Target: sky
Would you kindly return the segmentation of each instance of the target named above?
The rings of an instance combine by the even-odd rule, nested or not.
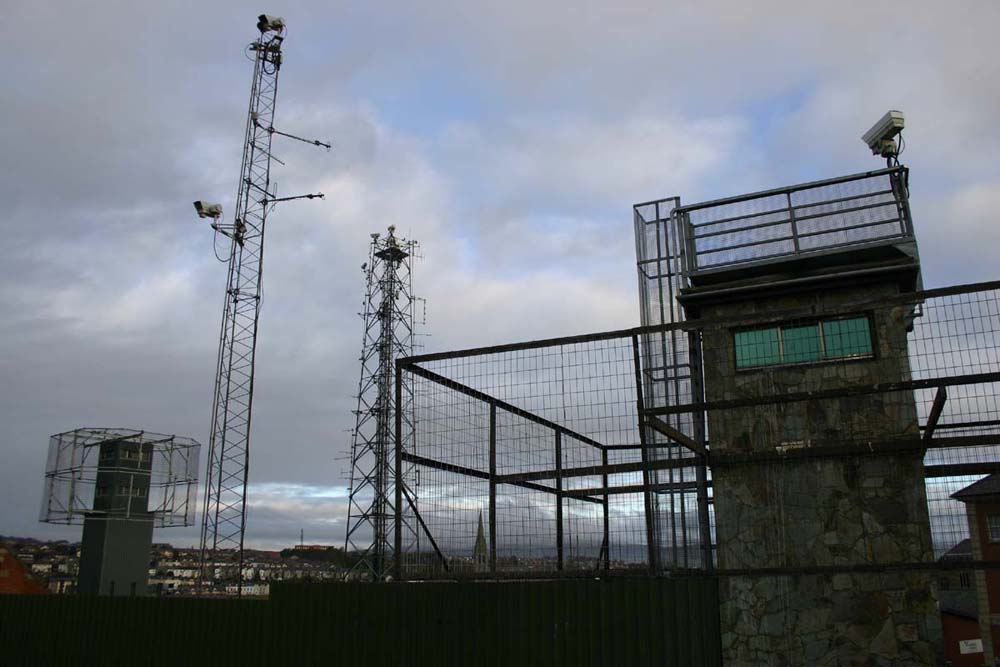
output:
[[[252,435],[247,545],[276,549],[298,542],[342,544],[346,520],[347,454],[359,368],[363,274],[369,234],[392,226],[421,244],[423,258],[414,270],[415,291],[427,301],[424,352],[628,327],[639,324],[631,204],[676,195],[687,203],[882,167],[859,138],[888,108],[904,110],[912,208],[927,287],[994,279],[1000,229],[993,215],[1000,206],[1000,48],[994,35],[1000,12],[995,0],[957,2],[564,2],[272,2],[265,10],[288,24],[275,121],[277,129],[331,141],[331,152],[276,139],[273,177],[281,195],[321,191],[327,199],[283,204],[269,217]],[[188,436],[207,444],[225,271],[212,252],[212,232],[190,206],[194,199],[218,201],[233,211],[251,72],[242,50],[256,36],[256,12],[237,3],[8,1],[0,34],[12,61],[0,76],[0,198],[0,534],[78,540],[79,528],[38,524],[48,435],[84,426],[128,427]],[[159,530],[154,539],[184,546],[197,542],[197,527]]]

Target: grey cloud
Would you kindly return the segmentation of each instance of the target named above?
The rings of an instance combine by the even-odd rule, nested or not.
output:
[[[784,4],[517,3],[500,6],[430,2],[416,8],[299,3],[277,8],[291,24],[278,102],[278,125],[335,143],[331,154],[279,142],[274,173],[283,194],[324,191],[328,200],[283,206],[270,218],[253,434],[251,545],[276,545],[296,539],[299,525],[333,543],[342,538],[343,508],[335,502],[289,501],[261,485],[342,486],[360,339],[361,273],[369,233],[392,224],[421,241],[426,259],[416,267],[416,290],[428,300],[428,348],[441,349],[626,326],[636,319],[630,204],[677,193],[689,201],[878,166],[857,138],[871,117],[898,103],[908,113],[915,213],[927,263],[937,283],[993,277],[985,247],[954,232],[991,239],[992,227],[980,213],[996,199],[1000,178],[989,158],[1000,138],[992,123],[998,112],[994,2],[963,10],[927,3],[900,16],[885,7]],[[48,6],[23,1],[7,9],[2,37],[19,61],[0,90],[4,213],[0,215],[0,448],[0,533],[75,535],[35,523],[48,434],[81,426],[122,425],[207,438],[224,267],[212,259],[209,229],[194,219],[190,201],[208,196],[232,210],[250,71],[239,50],[253,35],[253,13],[231,5],[181,3]]]

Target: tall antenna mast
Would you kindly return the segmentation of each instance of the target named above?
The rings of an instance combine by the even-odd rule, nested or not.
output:
[[[360,557],[352,569],[377,581],[385,578],[391,570],[395,485],[404,481],[395,479],[394,454],[396,403],[394,377],[395,359],[414,354],[414,315],[417,300],[412,291],[412,266],[417,242],[395,236],[395,226],[390,226],[386,237],[373,233],[368,260],[362,267],[366,277],[366,289],[363,314],[364,328],[356,419],[351,454],[352,469],[345,550],[357,552]],[[413,431],[405,407],[412,398],[412,388],[404,383],[402,394],[403,438]],[[404,469],[404,479],[410,477]]]
[[[279,198],[272,192],[270,177],[272,137],[276,134],[330,149],[329,144],[277,131],[273,126],[278,76],[282,61],[285,21],[278,17],[260,15],[258,22],[259,37],[247,47],[247,55],[255,62],[235,215],[231,224],[222,223],[222,206],[199,201],[194,204],[200,217],[212,218],[217,258],[228,263],[228,279],[221,327],[201,533],[201,586],[217,581],[214,570],[220,560],[228,567],[236,566],[238,596],[242,594],[243,551],[246,522],[246,490],[249,466],[249,442],[254,380],[254,364],[261,299],[263,244],[266,217],[276,202],[307,198],[323,198],[321,193]]]

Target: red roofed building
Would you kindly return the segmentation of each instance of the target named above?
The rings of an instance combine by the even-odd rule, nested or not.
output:
[[[46,588],[32,577],[28,571],[6,545],[0,545],[0,594],[42,594],[47,593]]]
[[[966,504],[973,558],[977,561],[988,560],[1000,560],[1000,475],[992,474],[957,492],[951,497]],[[1000,572],[979,570],[974,573],[979,622],[982,642],[984,664],[995,665],[996,649],[1000,647]]]

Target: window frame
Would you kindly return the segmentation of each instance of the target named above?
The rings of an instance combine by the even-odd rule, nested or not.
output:
[[[987,538],[989,542],[1000,542],[1000,512],[985,512],[985,519]],[[998,520],[997,535],[994,536],[993,530],[989,520],[994,517]]]
[[[866,361],[878,358],[878,348],[872,311],[828,317],[815,317],[775,322],[765,326],[750,326],[731,329],[733,369],[738,373],[780,368],[814,366],[857,361]],[[868,326],[868,334],[871,351],[868,353],[847,355],[827,358],[824,323],[864,319]],[[773,329],[777,330],[779,362],[767,363],[739,366],[737,351],[738,346],[736,341],[738,334],[742,333],[767,331]],[[797,361],[785,361],[783,329],[816,326],[820,343],[820,358],[815,360]]]

